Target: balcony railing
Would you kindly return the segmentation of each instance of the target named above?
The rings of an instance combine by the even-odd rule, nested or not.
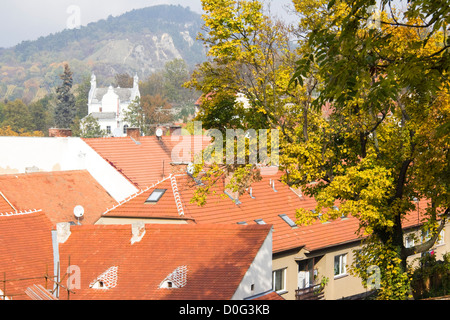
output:
[[[315,285],[305,288],[296,290],[296,300],[323,300],[324,296],[323,287],[319,284],[320,285]]]

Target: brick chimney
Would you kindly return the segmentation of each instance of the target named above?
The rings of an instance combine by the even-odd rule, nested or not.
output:
[[[127,129],[127,135],[136,141],[140,141],[140,136],[141,136],[139,128],[135,128],[129,127]]]
[[[52,128],[50,128],[49,131],[49,137],[71,137],[72,135],[72,130],[68,129]]]
[[[59,223],[56,225],[57,229],[57,242],[60,243],[65,243],[71,235],[70,224],[65,222],[63,223]]]

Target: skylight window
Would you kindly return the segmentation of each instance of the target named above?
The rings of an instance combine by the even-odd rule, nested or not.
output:
[[[247,222],[243,221],[239,222],[236,223],[239,225],[247,225]]]
[[[282,215],[278,215],[291,227],[294,228],[298,227],[296,223],[285,214],[280,214]]]
[[[256,219],[258,220],[253,220],[258,224],[262,225],[267,224],[262,220],[264,219]]]
[[[146,203],[157,203],[166,191],[168,189],[155,189],[152,193],[147,199],[145,202]]]

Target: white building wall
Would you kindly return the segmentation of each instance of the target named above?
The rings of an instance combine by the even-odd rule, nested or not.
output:
[[[231,300],[240,300],[272,290],[272,238],[273,230],[272,228],[268,235],[242,280]],[[253,284],[253,292],[251,289]]]
[[[57,171],[80,170],[87,170],[110,195],[117,201],[122,201],[139,190],[81,139],[73,137],[69,138],[18,137],[0,137],[0,148],[5,151],[0,154],[0,174],[26,173],[29,169],[34,167],[34,170],[46,172]]]

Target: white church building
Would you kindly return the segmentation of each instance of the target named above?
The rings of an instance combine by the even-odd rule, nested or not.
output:
[[[114,88],[110,85],[109,88],[98,88],[97,85],[96,76],[92,73],[91,80],[91,87],[88,98],[88,114],[97,119],[101,129],[106,131],[109,136],[119,137],[126,136],[126,131],[129,124],[124,121],[124,114],[128,107],[136,98],[140,98],[139,86],[138,82],[139,80],[137,75],[134,76],[133,88]]]

